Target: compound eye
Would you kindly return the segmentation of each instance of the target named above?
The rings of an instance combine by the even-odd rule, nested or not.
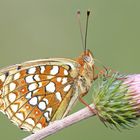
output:
[[[90,62],[91,60],[91,58],[90,57],[86,55],[85,57],[84,55],[84,59],[86,62]]]

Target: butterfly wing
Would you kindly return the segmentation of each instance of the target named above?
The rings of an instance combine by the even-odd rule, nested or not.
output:
[[[3,112],[4,108],[4,103],[2,98],[3,94],[3,86],[8,76],[9,75],[18,71],[18,66],[20,65],[16,64],[18,65],[14,65],[0,70],[0,111],[4,113],[5,114],[4,110]]]
[[[78,76],[78,68],[79,66],[77,62],[69,59],[58,58],[56,59],[49,59],[33,61],[26,62],[22,64],[18,64],[1,70],[0,73],[0,77],[1,103],[2,101],[1,110],[6,113],[9,119],[13,122],[19,127],[34,132],[46,126],[51,122],[55,120],[60,119],[65,116],[66,116],[73,103],[74,103],[78,96],[78,89],[76,85],[77,81],[76,80]]]

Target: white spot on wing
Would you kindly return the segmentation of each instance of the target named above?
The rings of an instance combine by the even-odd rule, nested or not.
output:
[[[18,105],[16,104],[12,104],[11,107],[12,111],[15,112],[18,110]]]
[[[39,82],[38,85],[40,87],[42,87],[42,82]]]
[[[42,127],[41,123],[39,123],[35,126],[38,127],[40,130]]]
[[[68,75],[68,71],[66,70],[64,70],[64,75]]]
[[[48,111],[50,116],[51,116],[52,112],[52,108],[47,108],[46,112],[47,111]]]
[[[16,84],[14,83],[10,83],[10,91],[12,91],[16,88]]]
[[[66,84],[67,82],[67,78],[66,77],[62,79],[62,84]]]
[[[36,83],[32,83],[34,84],[30,84],[28,87],[28,90],[31,91],[35,90],[37,88],[37,84]]]
[[[32,95],[32,93],[31,92],[27,93],[26,98],[26,99],[30,99]]]
[[[61,103],[62,99],[60,92],[56,92],[55,94],[57,101],[58,99]]]
[[[60,77],[58,77],[57,80],[57,82],[61,82],[62,78]]]
[[[44,73],[45,69],[45,66],[40,66],[41,71],[39,72]]]
[[[33,127],[35,124],[35,123],[33,119],[32,118],[28,118],[24,121],[32,125]]]
[[[45,112],[44,115],[47,121],[50,121],[49,114],[48,112]]]
[[[4,82],[6,77],[4,73],[3,75],[0,76],[0,79],[3,83]]]
[[[16,94],[14,93],[10,93],[9,96],[9,100],[10,102],[14,102],[16,98]]]
[[[64,87],[63,91],[64,89],[64,92],[70,91],[69,90],[71,86],[72,85],[66,85],[68,86]]]
[[[59,67],[57,66],[53,66],[53,67],[50,72],[51,75],[54,75],[58,73],[59,69]]]
[[[16,73],[14,76],[14,80],[16,80],[20,78],[20,73]]]
[[[55,90],[55,84],[52,82],[50,82],[46,87],[46,91],[53,93]]]
[[[33,83],[34,81],[33,76],[31,74],[29,77],[28,75],[25,79],[27,83]]]
[[[44,98],[43,101],[45,101],[48,106],[48,99]]]
[[[45,110],[46,109],[46,105],[45,102],[40,102],[38,106],[40,108],[38,109]]]
[[[16,115],[15,113],[16,117],[23,121],[24,119],[23,113],[16,113]]]
[[[40,81],[39,75],[35,75],[34,78],[36,81]]]
[[[33,67],[28,70],[28,74],[34,74],[36,71],[36,69],[37,68]]]
[[[37,97],[33,97],[29,102],[29,104],[33,105],[37,105]]]

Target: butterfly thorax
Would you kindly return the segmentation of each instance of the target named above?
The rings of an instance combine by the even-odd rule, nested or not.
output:
[[[94,77],[94,62],[92,53],[88,50],[86,50],[86,52],[85,50],[83,54],[82,52],[82,54],[77,60],[80,65],[79,71],[78,84],[80,88],[80,92],[82,93],[86,93],[89,89],[93,81]]]

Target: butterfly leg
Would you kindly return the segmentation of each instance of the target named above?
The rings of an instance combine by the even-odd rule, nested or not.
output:
[[[102,75],[106,72],[102,70],[100,70],[99,73],[94,76],[93,80],[96,81],[94,80],[99,79],[97,78],[101,76],[99,75]]]
[[[113,73],[117,71],[111,69],[111,68],[103,66],[104,69],[100,69],[100,68],[96,66],[95,68],[98,72],[99,71],[96,75],[93,80],[99,79],[97,78],[101,76],[110,77],[110,72],[109,72],[110,70],[112,74]]]
[[[83,97],[88,93],[86,92],[79,95],[79,101],[89,108],[89,110],[94,114],[97,112],[92,108],[89,106],[90,105],[86,103],[83,99]]]

